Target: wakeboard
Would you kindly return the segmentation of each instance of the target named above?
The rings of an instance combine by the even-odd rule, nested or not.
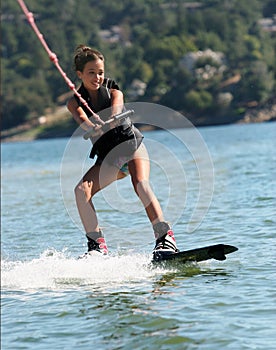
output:
[[[153,258],[152,263],[156,264],[161,263],[183,263],[183,264],[191,262],[200,262],[212,259],[222,261],[226,259],[226,255],[234,252],[238,250],[238,248],[234,246],[230,245],[221,244],[212,245],[200,248],[173,253],[160,250],[153,253]]]

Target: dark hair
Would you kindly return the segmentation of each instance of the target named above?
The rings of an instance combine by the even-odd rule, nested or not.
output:
[[[80,45],[76,48],[74,58],[74,67],[75,71],[80,71],[82,72],[84,68],[86,63],[90,61],[95,61],[99,59],[103,61],[104,63],[104,57],[101,52],[84,45]]]

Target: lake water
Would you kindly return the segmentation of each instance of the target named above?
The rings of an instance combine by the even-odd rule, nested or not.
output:
[[[276,123],[252,125],[237,125],[201,128],[198,132],[188,129],[144,133],[152,161],[151,184],[162,205],[167,220],[172,222],[179,248],[189,249],[217,243],[231,244],[240,248],[223,262],[211,261],[186,266],[152,268],[149,263],[154,241],[150,225],[140,204],[133,192],[128,177],[95,197],[95,202],[111,253],[108,259],[76,260],[86,250],[86,243],[74,204],[73,189],[82,172],[93,163],[86,158],[91,145],[79,138],[2,144],[2,275],[2,332],[1,343],[3,350],[32,349],[97,349],[101,350],[130,349],[161,350],[182,349],[248,349],[271,350],[276,348],[275,212],[276,202],[275,179]]]

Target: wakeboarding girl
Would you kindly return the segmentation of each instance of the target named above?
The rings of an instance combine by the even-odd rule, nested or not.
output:
[[[84,255],[91,254],[96,251],[106,255],[108,251],[107,245],[97,217],[95,208],[92,201],[94,195],[101,190],[115,181],[130,175],[134,189],[144,206],[148,217],[152,225],[156,241],[154,251],[163,250],[174,253],[178,251],[173,232],[170,226],[164,219],[162,210],[158,201],[152,190],[149,182],[150,168],[149,156],[143,141],[143,136],[128,118],[127,120],[105,132],[101,126],[92,122],[91,114],[75,94],[68,102],[67,106],[72,115],[84,130],[94,129],[98,137],[92,137],[93,146],[90,157],[98,156],[95,164],[89,169],[75,188],[75,198],[80,217],[85,230],[88,243],[88,252]],[[78,91],[95,113],[105,110],[110,112],[104,121],[124,111],[124,97],[115,81],[105,77],[104,56],[98,51],[83,45],[76,48],[74,59],[74,67],[77,75],[82,83]]]

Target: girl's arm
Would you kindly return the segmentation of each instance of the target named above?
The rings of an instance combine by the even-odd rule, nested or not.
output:
[[[110,91],[111,95],[111,118],[116,115],[122,112],[123,111],[124,103],[124,98],[123,93],[119,90],[115,89],[111,89]]]
[[[76,121],[84,130],[88,130],[95,127],[95,124],[92,123],[87,116],[83,109],[78,104],[75,98],[73,97],[68,101],[67,106],[68,110],[69,110],[73,117]]]

